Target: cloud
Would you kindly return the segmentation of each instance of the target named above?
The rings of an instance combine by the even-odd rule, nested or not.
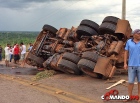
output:
[[[34,6],[33,7],[39,4],[40,6],[40,2],[42,5],[42,3],[46,3],[53,2],[50,0],[0,0],[0,7],[2,8],[15,9],[21,9],[30,8],[30,6]],[[55,0],[54,1],[58,1],[56,0]]]
[[[35,7],[33,6],[37,7],[37,5],[44,4],[45,4],[49,5],[50,3],[59,2],[64,2],[62,1],[67,2],[72,2],[72,0],[0,0],[0,8],[4,8],[15,9],[21,9],[30,8],[30,6],[31,6]],[[80,0],[73,0],[76,1],[82,1]]]
[[[107,16],[115,16],[121,18],[122,6],[122,0],[114,0],[116,1],[108,0],[0,0],[0,30],[14,30],[19,31],[17,30],[39,31],[41,30],[43,25],[46,24],[52,25],[58,29],[61,27],[71,28],[71,26],[78,26],[82,19],[88,19],[98,23],[100,25],[103,19]],[[138,21],[140,21],[139,15],[140,16],[139,10],[140,6],[139,7],[140,2],[139,0],[135,0],[135,3],[131,0],[125,0],[127,1],[126,5],[127,9],[126,15],[126,19],[130,21],[132,28],[138,28]]]

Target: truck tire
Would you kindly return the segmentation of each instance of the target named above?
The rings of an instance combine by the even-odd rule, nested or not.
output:
[[[84,52],[82,55],[82,58],[90,60],[94,62],[97,62],[98,56],[98,54],[94,52],[90,51],[86,51],[88,52]]]
[[[42,29],[46,31],[50,31],[52,33],[56,35],[56,32],[59,31],[55,28],[49,25],[45,24]]]
[[[89,60],[85,59],[81,59],[78,63],[78,68],[82,70],[82,68],[87,69],[89,71],[93,72],[94,66],[95,68],[95,63]],[[83,70],[83,72],[84,72],[84,71]]]
[[[103,75],[93,72],[89,71],[86,69],[82,68],[82,71],[89,76],[92,77],[100,79],[104,78],[103,77]]]
[[[97,32],[98,32],[99,26],[98,24],[90,20],[85,19],[81,21],[80,25],[84,25],[90,27],[96,31]]]
[[[70,61],[63,59],[62,58],[58,64],[58,67],[60,71],[70,74],[72,74],[79,75],[81,72],[78,68],[76,64]]]
[[[81,25],[79,26],[78,27],[76,32],[77,34],[78,39],[79,38],[83,35],[84,36],[89,36],[98,35],[98,33],[93,29],[87,26]]]
[[[79,62],[80,58],[80,57],[72,53],[65,52],[62,57],[62,59],[68,60],[76,64]]]
[[[116,25],[115,24],[104,22],[106,23],[102,23],[99,28],[99,34],[101,35],[108,34],[112,34],[113,35],[114,34],[116,29]]]
[[[43,67],[43,62],[45,61],[41,58],[34,55],[30,53],[29,53],[26,58],[26,60],[28,60],[32,61],[36,63],[36,67],[37,66]],[[26,63],[28,63],[27,61]],[[34,67],[34,64],[33,65]]]
[[[117,24],[117,23],[119,19],[119,18],[112,16],[109,16],[105,17],[103,21],[102,22],[102,23],[106,22],[110,23]]]

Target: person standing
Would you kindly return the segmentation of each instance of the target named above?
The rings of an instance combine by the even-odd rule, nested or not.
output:
[[[14,54],[13,52],[14,56],[14,63],[17,64],[19,63],[20,55],[19,57],[20,52],[20,49],[18,44],[16,44],[16,46],[14,48]]]
[[[26,45],[23,44],[23,42],[20,43],[21,49],[21,67],[24,67],[25,61],[26,49]]]
[[[30,47],[29,45],[28,52],[31,51],[31,50],[33,46],[33,44],[31,43],[29,43]]]
[[[10,47],[10,51],[9,49],[10,55],[10,63],[12,61],[13,55],[13,49],[14,49],[11,45]]]
[[[133,89],[134,85],[135,78],[137,77],[138,85],[138,95],[140,98],[140,29],[137,29],[132,32],[133,36],[133,38],[128,40],[126,43],[124,55],[124,69],[128,70],[128,93],[130,97],[132,94]],[[140,99],[139,98],[138,103],[140,103]],[[128,64],[127,62],[128,59]]]
[[[11,45],[7,44],[8,45],[4,48],[5,52],[5,62],[6,66],[9,66],[10,55],[9,50],[10,50],[9,46]]]
[[[2,48],[0,44],[0,61],[2,61]]]

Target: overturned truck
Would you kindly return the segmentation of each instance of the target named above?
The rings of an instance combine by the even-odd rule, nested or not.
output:
[[[50,70],[50,69],[64,72],[70,74],[80,75],[80,74],[84,73],[92,77],[101,78],[111,78],[114,74],[117,68],[118,69],[122,69],[123,67],[123,60],[124,46],[126,42],[131,36],[131,34],[132,30],[128,20],[122,20],[116,17],[112,16],[108,16],[106,17],[105,17],[101,24],[102,25],[99,25],[93,21],[85,19],[81,21],[78,27],[72,27],[71,29],[65,28],[61,28],[58,30],[55,28],[49,25],[44,25],[42,29],[42,30],[37,37],[32,49],[28,54],[26,58],[26,63],[30,65],[35,66],[38,68],[44,68]]]

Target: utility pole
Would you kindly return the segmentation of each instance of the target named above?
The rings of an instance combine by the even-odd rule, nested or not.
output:
[[[125,20],[126,18],[126,0],[122,0],[122,19]]]

